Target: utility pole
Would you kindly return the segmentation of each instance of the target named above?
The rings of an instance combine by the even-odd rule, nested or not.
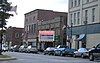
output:
[[[86,48],[86,44],[87,38],[87,21],[84,21],[85,29],[85,34],[86,38],[85,36],[85,41],[82,47]]]

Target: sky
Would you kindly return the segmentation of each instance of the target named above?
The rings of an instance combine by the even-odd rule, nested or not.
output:
[[[11,17],[7,20],[8,22],[7,23],[7,27],[11,26],[14,27],[19,27],[24,28],[24,14],[34,10],[37,9],[43,9],[56,11],[63,12],[68,12],[68,0],[9,0],[7,1],[12,2],[12,5],[10,6],[16,6],[17,4],[17,14],[18,12],[17,16],[14,12],[9,12],[11,13],[15,16]]]

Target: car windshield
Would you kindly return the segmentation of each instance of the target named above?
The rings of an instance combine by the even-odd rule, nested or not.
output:
[[[87,49],[85,48],[81,48],[77,51],[84,52],[82,51],[87,51]]]
[[[24,48],[24,45],[22,45],[21,48]]]
[[[96,47],[99,48],[100,48],[100,44]]]
[[[37,46],[32,46],[30,47],[35,48]]]
[[[49,48],[45,49],[47,50],[51,49]]]
[[[45,49],[47,50],[54,50],[56,48],[52,47],[48,47],[48,48]]]
[[[31,46],[28,46],[28,48],[31,48]]]
[[[28,46],[28,48],[35,48],[37,46]]]
[[[67,48],[69,47],[64,45],[60,45],[56,48]]]

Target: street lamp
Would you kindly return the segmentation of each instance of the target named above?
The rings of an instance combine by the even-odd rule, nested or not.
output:
[[[71,21],[70,33],[71,31],[70,42],[70,49],[71,47],[72,43],[71,45],[72,41],[72,33],[73,23]]]
[[[71,44],[73,40],[72,41],[72,37],[73,31],[72,33],[73,23],[71,21],[71,26],[69,26],[71,27],[67,26],[68,33],[69,32],[67,41],[70,48],[71,48],[71,45],[73,44]]]
[[[83,45],[83,47],[86,47],[86,43],[87,39],[86,41],[87,37],[87,21],[84,21],[85,29],[85,41]]]

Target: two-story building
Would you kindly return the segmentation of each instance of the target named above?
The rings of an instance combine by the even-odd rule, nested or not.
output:
[[[23,44],[23,36],[22,35],[24,31],[24,28],[14,27],[10,27],[6,29],[5,36],[5,40],[8,45],[8,46],[21,45]],[[4,40],[4,39],[3,38],[3,40]]]
[[[62,45],[66,45],[66,32],[65,34],[66,30],[64,27],[66,26],[67,22],[67,16],[60,16],[58,17],[54,17],[56,18],[46,21],[41,21],[43,22],[39,21],[38,24],[38,31],[45,31],[43,32],[47,31],[54,31],[54,41],[45,40],[47,41],[43,40],[45,41],[40,41],[41,44],[42,42],[42,48],[46,48],[52,46]],[[49,33],[50,33],[51,32],[49,32]],[[50,46],[50,44],[51,44],[51,45]]]
[[[49,31],[52,30],[52,31],[55,31],[56,34],[56,36],[59,36],[63,32],[61,31],[62,29],[61,28],[63,27],[63,25],[66,25],[67,22],[66,22],[67,21],[67,18],[63,18],[67,16],[67,13],[66,12],[57,12],[57,11],[53,11],[53,10],[36,9],[36,10],[31,11],[25,14],[25,23],[24,23],[24,28],[25,28],[25,35],[26,36],[25,39],[23,41],[26,42],[28,45],[34,45],[34,46],[37,46],[39,48],[42,47],[42,49],[44,49],[44,47],[42,47],[43,46],[46,46],[42,44],[45,44],[50,42],[47,42],[43,41],[41,46],[39,45],[40,42],[39,41],[38,39],[39,37],[38,37],[39,31],[47,30]],[[61,38],[59,40],[62,41],[62,40],[60,40]],[[64,23],[63,21],[65,21]],[[63,23],[61,24],[61,22]],[[51,43],[53,43],[51,42]],[[47,46],[46,47],[47,47]]]

